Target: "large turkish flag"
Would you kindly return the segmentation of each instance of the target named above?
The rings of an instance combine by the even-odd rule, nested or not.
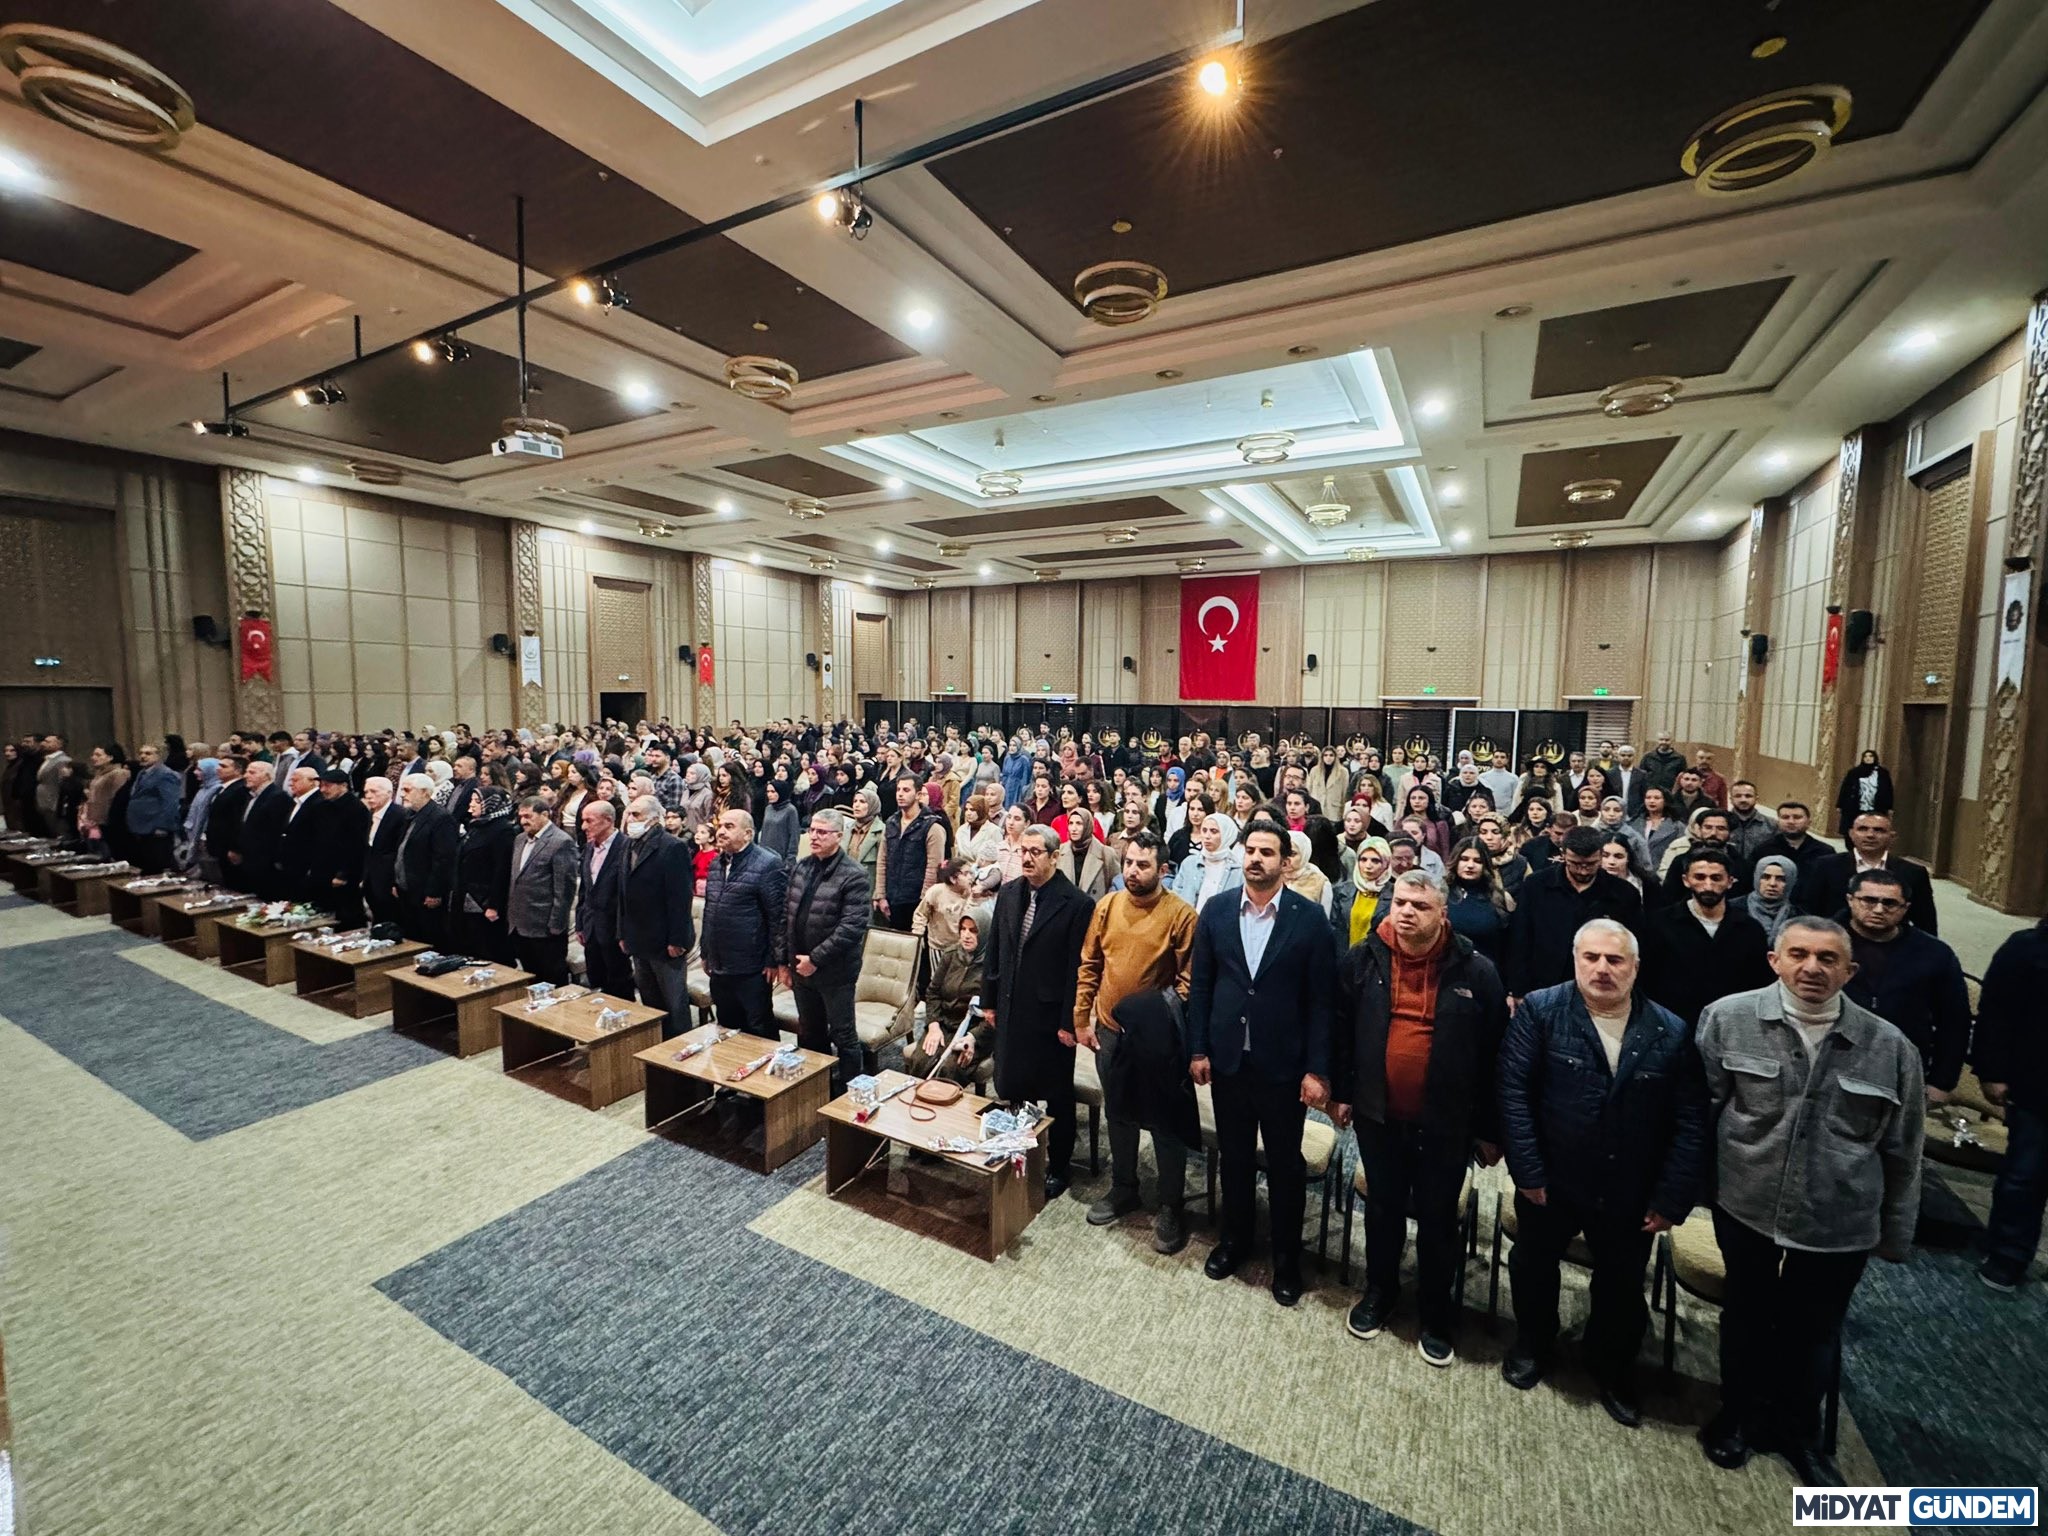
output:
[[[1180,695],[1183,700],[1253,700],[1256,695],[1258,635],[1259,574],[1182,579],[1179,635]]]

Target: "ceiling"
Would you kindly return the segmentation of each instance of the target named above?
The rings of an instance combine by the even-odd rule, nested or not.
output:
[[[1590,0],[1568,7],[1448,7],[1425,0],[1262,0],[1241,32],[1236,0],[1121,0],[1113,30],[1089,0],[222,0],[177,8],[146,0],[15,0],[10,19],[80,28],[148,60],[191,94],[198,125],[163,155],[109,145],[37,114],[0,73],[0,427],[340,482],[366,457],[401,475],[388,494],[722,555],[893,587],[1021,579],[1063,565],[1107,575],[1263,568],[1355,558],[1546,550],[1560,533],[1614,545],[1718,537],[1829,458],[1844,431],[1891,415],[2017,327],[2048,272],[2048,10],[2031,0],[1737,0],[1705,9]],[[1854,100],[1831,151],[1797,176],[1740,197],[1701,197],[1679,164],[1694,131],[1737,103],[1825,80]],[[568,428],[564,462],[492,458],[488,445],[517,407],[519,325],[499,312],[461,327],[467,362],[418,363],[406,348],[515,292],[516,199],[523,199],[528,284],[605,277],[626,301],[605,309],[556,290],[527,308],[532,414]],[[1169,288],[1156,313],[1129,326],[1094,324],[1074,301],[1080,269],[1114,259],[1156,263]],[[870,228],[857,240],[810,206],[818,184],[851,172],[859,145]],[[800,381],[787,399],[744,399],[725,385],[729,357],[782,359]],[[1645,375],[1678,380],[1669,409],[1633,419],[1603,413],[1602,391]],[[217,415],[224,370],[248,437],[195,437],[184,424]],[[291,385],[335,382],[345,404],[298,407]],[[1611,500],[1572,503],[1568,481],[1619,479]],[[1226,67],[1220,100],[1196,83],[1205,62]]]

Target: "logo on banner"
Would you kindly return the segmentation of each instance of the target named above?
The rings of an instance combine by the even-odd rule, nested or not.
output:
[[[2038,1524],[2038,1489],[2027,1487],[1905,1487],[1801,1488],[1793,1492],[1793,1522],[1794,1526],[2033,1527]]]
[[[1257,679],[1259,575],[1184,579],[1181,586],[1180,654],[1180,697],[1189,700],[1249,700],[1255,697]]]
[[[274,637],[272,625],[268,620],[255,617],[245,617],[238,623],[238,636],[241,680],[246,681],[258,678],[268,681],[275,681]]]

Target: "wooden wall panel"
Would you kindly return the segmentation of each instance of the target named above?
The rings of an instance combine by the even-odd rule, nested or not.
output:
[[[1002,701],[1016,691],[1018,588],[1013,587],[973,588],[971,606],[973,655],[971,695],[975,700]]]
[[[1604,686],[1615,696],[1639,696],[1645,691],[1651,564],[1650,549],[1582,550],[1566,558],[1566,629],[1563,638],[1562,694],[1581,698]]]
[[[1447,699],[1480,697],[1483,685],[1483,617],[1487,578],[1483,559],[1451,561],[1407,561],[1390,563],[1387,569],[1386,623],[1382,689],[1387,698],[1421,698],[1426,688],[1435,690],[1430,696]]]
[[[951,689],[962,698],[971,696],[973,673],[972,592],[968,589],[934,590],[930,595],[929,679],[923,689],[903,697],[924,697]]]
[[[1041,692],[1078,693],[1080,684],[1080,585],[1074,581],[1016,588],[1016,661],[1014,691],[1021,693]]]
[[[593,694],[612,691],[649,693],[650,703],[655,702],[651,645],[653,626],[649,583],[592,577],[588,603],[589,641]]]

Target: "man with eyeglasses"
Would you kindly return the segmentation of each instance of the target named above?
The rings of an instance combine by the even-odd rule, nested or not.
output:
[[[1802,875],[1802,903],[1817,913],[1834,914],[1844,909],[1849,883],[1856,874],[1868,870],[1889,870],[1906,889],[1909,906],[1907,921],[1930,936],[1940,936],[1931,880],[1924,866],[1893,854],[1896,833],[1891,816],[1884,812],[1864,812],[1856,816],[1848,828],[1849,849],[1817,861],[1810,872]]]
[[[1846,920],[1856,971],[1843,990],[1852,1001],[1892,1023],[1921,1051],[1928,1103],[1944,1103],[1958,1081],[1970,1040],[1971,1016],[1963,972],[1953,949],[1905,921],[1912,903],[1901,877],[1889,869],[1861,870],[1849,883]]]

